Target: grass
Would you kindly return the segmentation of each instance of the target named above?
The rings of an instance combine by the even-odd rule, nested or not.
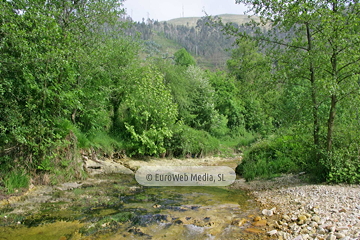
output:
[[[19,170],[14,170],[5,175],[4,180],[5,188],[7,189],[8,193],[12,193],[17,189],[21,188],[28,187],[29,183],[29,178],[23,171]]]

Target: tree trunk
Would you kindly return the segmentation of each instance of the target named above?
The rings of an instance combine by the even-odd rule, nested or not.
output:
[[[309,67],[310,74],[311,90],[312,105],[313,123],[313,139],[315,150],[315,158],[316,162],[319,162],[320,158],[319,149],[320,151],[320,136],[319,138],[320,129],[318,111],[317,93],[315,83],[315,69],[313,65],[313,61],[310,57],[309,62],[310,60]],[[308,52],[310,56],[312,49],[312,40],[311,35],[310,28],[308,23],[306,23],[306,32],[307,36]]]
[[[77,110],[76,107],[73,111],[73,114],[72,112],[71,117],[73,124],[76,124],[76,116]]]
[[[336,113],[336,105],[338,100],[336,95],[332,95],[331,98],[331,104],[328,121],[327,139],[327,152],[330,152],[332,148],[333,134],[334,128],[334,124]]]

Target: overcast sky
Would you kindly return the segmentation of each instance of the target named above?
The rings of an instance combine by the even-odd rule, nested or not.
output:
[[[131,16],[134,21],[142,21],[142,18],[147,19],[148,17],[155,20],[164,21],[184,16],[185,17],[200,17],[205,15],[203,11],[210,15],[216,15],[228,13],[231,14],[243,14],[247,8],[243,5],[235,4],[235,0],[126,0],[123,4],[127,12],[127,15]]]

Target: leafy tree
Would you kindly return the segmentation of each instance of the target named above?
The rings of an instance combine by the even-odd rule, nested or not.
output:
[[[185,48],[183,48],[174,53],[174,60],[176,65],[185,66],[187,67],[191,65],[196,65],[195,59],[187,52]]]
[[[137,75],[130,84],[132,85],[127,93],[126,91],[125,99],[126,99],[120,107],[122,110],[124,128],[126,129],[125,137],[131,138],[130,139],[128,148],[132,151],[130,154],[151,155],[162,154],[166,152],[164,145],[165,138],[169,138],[173,135],[171,129],[177,118],[177,106],[173,102],[170,92],[163,83],[163,75],[155,69],[151,67],[144,67],[136,69]]]
[[[1,115],[0,120],[1,138],[0,142],[1,148],[0,156],[11,166],[15,165],[8,159],[17,159],[17,164],[30,169],[40,167],[44,161],[55,158],[58,152],[75,145],[76,139],[70,131],[71,127],[66,122],[80,123],[86,129],[101,126],[105,123],[99,123],[99,115],[96,110],[101,109],[102,96],[94,93],[94,101],[89,101],[89,89],[83,86],[93,86],[99,90],[104,82],[97,82],[84,72],[89,73],[82,61],[89,55],[94,56],[93,52],[97,50],[105,33],[104,29],[110,30],[110,25],[117,22],[119,16],[122,12],[118,1],[109,0],[103,1],[47,1],[37,0],[33,1],[17,0],[15,1],[1,1],[0,6],[1,21],[0,25],[1,81],[0,87]]]
[[[214,97],[215,99],[215,109],[221,114],[226,117],[227,121],[227,126],[235,135],[237,131],[243,131],[245,127],[244,116],[245,109],[242,101],[238,96],[239,93],[234,78],[223,72],[217,72],[213,73],[211,72],[207,72],[207,76],[211,85],[214,89],[215,93]]]
[[[260,52],[256,46],[256,42],[248,40],[242,40],[238,39],[236,42],[236,47],[232,52],[232,57],[227,61],[227,65],[230,76],[234,76],[236,80],[234,83],[237,88],[237,98],[241,103],[243,107],[242,113],[244,117],[244,123],[247,131],[254,131],[263,134],[269,133],[273,129],[276,105],[279,95],[278,90],[272,80],[270,72],[271,66],[269,59]]]
[[[178,118],[187,123],[191,122],[195,116],[191,113],[190,108],[192,104],[192,100],[190,94],[192,90],[191,79],[187,76],[183,66],[173,65],[170,61],[166,60],[160,60],[155,63],[158,68],[160,72],[161,71],[164,76],[164,82],[171,92],[172,97],[174,102],[177,106],[178,112]]]
[[[269,56],[273,57],[275,76],[279,82],[300,92],[303,97],[299,107],[296,106],[306,117],[298,119],[306,125],[311,118],[315,166],[323,163],[326,168],[333,162],[321,162],[322,153],[331,158],[332,154],[337,151],[333,147],[334,137],[334,131],[336,124],[336,114],[340,102],[360,91],[358,82],[360,57],[358,57],[359,47],[358,28],[357,23],[360,17],[359,12],[359,6],[358,2],[334,1],[300,1],[292,2],[239,0],[235,2],[251,5],[249,10],[263,17],[260,23],[252,23],[254,27],[258,27],[262,24],[266,31],[259,29],[251,36],[228,26],[227,30],[242,38],[249,38],[254,39],[267,48]],[[287,93],[294,93],[292,90]]]

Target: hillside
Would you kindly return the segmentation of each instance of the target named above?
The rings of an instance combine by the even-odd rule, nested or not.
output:
[[[221,16],[222,21],[226,23],[231,22],[241,25],[248,22],[252,19],[257,19],[259,18],[255,16],[251,18],[247,15],[227,14],[218,15],[220,18]],[[197,23],[197,21],[201,19],[203,17],[185,17],[183,18],[177,18],[166,21],[168,24],[179,25],[190,27],[196,27]]]
[[[178,18],[167,21],[160,22],[148,19],[148,22],[135,23],[128,34],[133,35],[137,32],[141,33],[142,40],[145,40],[146,48],[146,52],[148,56],[165,58],[170,57],[179,49],[184,48],[194,56],[200,66],[206,69],[224,69],[226,65],[226,61],[230,58],[231,51],[227,51],[233,49],[234,37],[225,36],[221,26],[214,26],[208,17],[191,17],[189,18]],[[248,32],[252,30],[242,24],[251,21],[250,17],[246,15],[225,14],[220,16],[224,23],[232,22],[235,27],[244,32]]]

